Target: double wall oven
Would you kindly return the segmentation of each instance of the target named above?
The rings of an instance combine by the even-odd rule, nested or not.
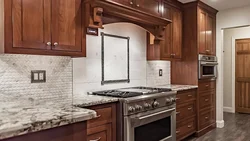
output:
[[[218,67],[217,57],[215,56],[199,55],[199,79],[215,78],[217,78],[217,65]]]

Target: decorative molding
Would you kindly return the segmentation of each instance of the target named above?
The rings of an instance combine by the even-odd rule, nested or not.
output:
[[[224,126],[224,120],[219,120],[221,121],[217,120],[216,123],[217,128],[223,128]]]
[[[234,113],[235,113],[235,112],[232,107],[223,107],[223,112]]]

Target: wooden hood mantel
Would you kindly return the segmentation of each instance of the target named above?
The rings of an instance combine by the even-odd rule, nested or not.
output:
[[[160,17],[156,16],[152,14],[127,6],[118,3],[110,0],[85,0],[84,2],[86,13],[86,18],[87,25],[88,27],[97,28],[103,28],[103,24],[107,24],[119,22],[127,22],[135,24],[140,26],[152,33],[156,38],[157,39],[161,40],[162,36],[167,25],[173,21]]]

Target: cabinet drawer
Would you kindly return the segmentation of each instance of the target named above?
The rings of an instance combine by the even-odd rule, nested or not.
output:
[[[111,123],[112,121],[112,107],[107,107],[103,108],[97,109],[92,109],[94,110],[98,113],[97,114],[98,117],[94,119],[89,120],[87,123],[87,128],[95,127],[101,125],[108,124],[106,123]]]
[[[112,134],[111,133],[111,124],[105,124],[107,125],[98,126],[94,128],[87,129],[87,141],[111,141]]]
[[[211,108],[211,109],[201,112],[200,113],[199,124],[199,128],[200,130],[207,127],[208,126],[214,123],[215,123],[215,112],[214,108]]]
[[[177,121],[179,121],[185,118],[191,117],[191,116],[195,115],[196,112],[195,107],[195,102],[192,102],[187,104],[180,106],[182,107],[177,107],[176,112],[176,117]]]
[[[180,140],[195,132],[196,130],[196,125],[195,118],[193,118],[179,123],[177,123],[176,134],[177,140]]]
[[[177,93],[176,98],[177,102],[176,100],[177,106],[184,103],[196,100],[196,90],[192,90],[190,91],[185,91],[178,93],[180,92]]]
[[[203,95],[199,97],[199,104],[200,108],[199,106],[200,110],[201,110],[205,108],[211,107],[210,108],[215,106],[215,103],[214,94],[208,93],[205,94],[207,95]]]
[[[199,87],[199,93],[201,91],[205,91],[215,89],[216,87],[216,81],[199,81],[199,85],[198,83]]]

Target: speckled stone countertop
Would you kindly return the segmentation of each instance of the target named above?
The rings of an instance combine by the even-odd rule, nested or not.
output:
[[[34,104],[36,105],[20,105],[20,100],[18,101],[13,101],[5,102],[1,101],[0,108],[0,140],[25,134],[43,130],[57,127],[65,125],[88,120],[96,117],[96,113],[95,111],[83,108],[78,108],[73,106],[69,104],[56,105],[53,102],[49,103],[44,103],[40,105]],[[24,103],[26,102],[21,102]]]
[[[172,90],[173,91],[182,91],[191,89],[195,89],[199,87],[195,85],[180,85],[170,84],[168,85],[159,85],[154,87],[164,88],[168,88]]]
[[[111,103],[119,101],[119,98],[111,97],[104,96],[90,95],[84,94],[80,96],[76,96],[73,101],[73,105],[79,107],[85,107],[98,105],[102,104]]]

